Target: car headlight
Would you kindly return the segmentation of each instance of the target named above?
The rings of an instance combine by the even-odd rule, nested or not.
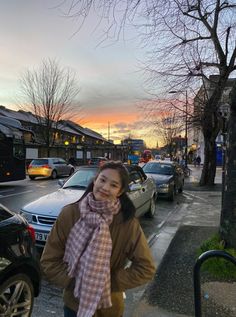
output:
[[[31,214],[26,212],[22,210],[20,212],[21,217],[22,215],[30,224],[32,221],[32,215]]]
[[[166,184],[159,184],[158,187],[161,188],[169,188],[169,184],[168,183]]]

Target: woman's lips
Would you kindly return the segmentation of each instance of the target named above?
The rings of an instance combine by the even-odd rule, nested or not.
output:
[[[106,197],[106,198],[110,196],[106,193],[99,191],[99,193],[102,197]]]

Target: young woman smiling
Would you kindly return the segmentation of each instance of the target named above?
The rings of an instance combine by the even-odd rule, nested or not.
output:
[[[58,286],[63,287],[64,317],[122,317],[124,309],[123,291],[139,286],[151,280],[155,272],[155,267],[152,256],[143,232],[138,221],[135,217],[135,207],[127,195],[129,180],[128,172],[122,162],[107,161],[100,169],[95,179],[88,187],[78,202],[68,205],[63,208],[52,229],[49,236],[41,258],[42,269],[47,279]],[[126,266],[128,260],[132,263],[130,267]]]

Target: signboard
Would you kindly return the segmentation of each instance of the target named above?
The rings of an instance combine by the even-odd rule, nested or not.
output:
[[[139,162],[140,157],[137,155],[129,154],[128,157],[128,161],[132,164],[138,164]]]

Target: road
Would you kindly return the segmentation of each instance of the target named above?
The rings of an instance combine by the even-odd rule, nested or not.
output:
[[[43,195],[54,191],[59,187],[58,180],[54,180],[38,179],[33,181],[27,180],[16,182],[12,182],[0,184],[0,202],[10,209],[16,212],[19,212],[21,207],[25,204]],[[186,204],[191,203],[191,194],[185,192],[182,194],[177,196],[174,202],[170,202],[163,200],[158,200],[156,206],[156,215],[152,220],[144,217],[140,218],[140,223],[148,240],[150,245],[156,240],[166,227],[173,228],[175,231],[182,218],[182,211]],[[41,294],[35,301],[33,313],[32,317],[41,317],[57,315],[57,317],[63,317],[62,306],[63,305],[62,300],[61,291],[55,287],[50,285],[45,281],[43,281]],[[125,316],[129,317],[129,312],[138,300],[144,291],[143,287],[127,292],[126,306],[130,308],[126,312]]]

